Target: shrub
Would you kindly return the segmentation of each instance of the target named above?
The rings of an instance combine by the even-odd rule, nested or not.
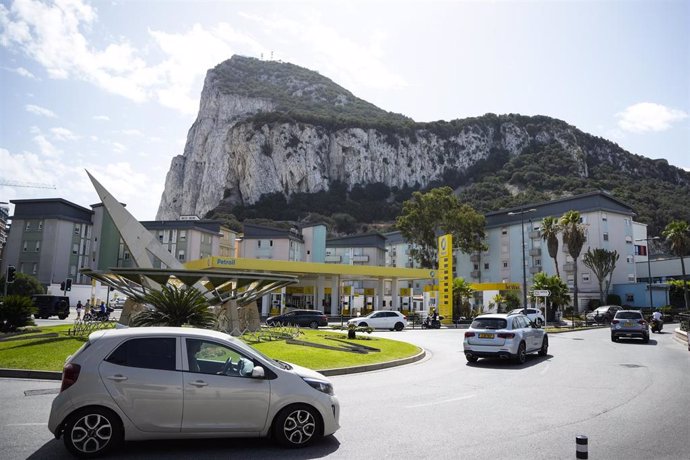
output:
[[[9,332],[16,331],[18,328],[35,324],[31,318],[31,314],[35,314],[36,310],[30,297],[15,295],[4,297],[2,305],[0,305],[0,332]]]
[[[607,300],[607,305],[621,305],[622,303],[621,304],[622,301],[620,296],[616,294],[609,294],[607,297],[606,302]]]

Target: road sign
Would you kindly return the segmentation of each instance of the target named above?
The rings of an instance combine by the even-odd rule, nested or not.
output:
[[[534,289],[533,294],[535,297],[547,297],[551,295],[551,294],[550,290],[535,290]]]

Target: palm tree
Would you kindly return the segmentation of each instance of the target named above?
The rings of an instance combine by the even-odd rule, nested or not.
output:
[[[541,272],[534,275],[533,288],[535,290],[550,290],[550,295],[545,298],[547,306],[547,310],[545,313],[546,321],[553,321],[554,316],[548,308],[549,306],[553,308],[553,312],[561,306],[565,305],[570,301],[570,297],[568,293],[568,286],[563,282],[559,276],[548,276],[545,272]],[[533,297],[533,301],[537,298]]]
[[[144,298],[144,303],[150,305],[154,309],[147,309],[135,315],[130,322],[131,326],[168,326],[179,327],[183,325],[189,325],[202,328],[211,328],[215,323],[215,317],[209,309],[209,303],[197,289],[191,287],[187,288],[179,288],[175,286],[163,286],[162,291],[150,291]]]
[[[668,224],[662,232],[662,234],[671,245],[672,252],[680,258],[683,281],[683,288],[685,307],[687,309],[689,308],[687,287],[686,274],[684,262],[684,258],[690,248],[690,226],[687,222],[679,220],[674,220]]]
[[[579,311],[578,298],[578,284],[577,261],[585,241],[586,241],[585,227],[581,222],[581,217],[579,212],[571,210],[565,213],[560,219],[559,224],[561,227],[563,235],[563,242],[567,246],[569,254],[573,260],[574,270],[574,282],[573,299],[574,311]]]
[[[553,217],[547,217],[543,219],[541,230],[542,239],[547,242],[548,253],[554,261],[557,276],[560,277],[559,267],[557,259],[559,242],[558,241],[558,234],[560,233],[561,229],[557,218]]]
[[[592,250],[589,247],[587,252],[583,257],[583,261],[584,265],[590,268],[598,279],[601,304],[604,304],[604,300],[608,295],[612,275],[619,257],[618,251],[609,251],[605,249],[599,248]],[[605,289],[602,287],[606,279]]]
[[[459,277],[454,279],[452,289],[453,303],[454,307],[457,306],[457,308],[454,308],[454,313],[461,313],[457,316],[470,316],[470,314],[462,315],[465,304],[464,299],[468,299],[473,295],[474,291],[469,282],[465,281],[463,278]],[[469,312],[469,304],[466,309]]]

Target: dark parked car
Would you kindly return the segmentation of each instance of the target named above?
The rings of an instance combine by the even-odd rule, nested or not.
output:
[[[328,326],[328,320],[325,314],[321,311],[315,310],[297,309],[278,315],[267,318],[266,324],[270,326],[279,325],[289,325],[305,327],[309,327],[315,329],[321,326]]]
[[[617,312],[621,310],[621,306],[611,305],[604,305],[606,306],[601,306],[591,312],[586,314],[586,323],[609,324]]]
[[[35,318],[47,319],[51,316],[58,316],[59,319],[66,319],[69,315],[69,297],[64,296],[46,295],[32,295],[32,300],[38,311],[34,314]]]

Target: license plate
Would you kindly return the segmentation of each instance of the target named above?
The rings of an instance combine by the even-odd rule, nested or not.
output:
[[[494,338],[494,334],[488,333],[480,333],[479,336],[479,338],[492,339]]]
[[[627,327],[629,327],[633,326],[633,323],[629,321],[627,321],[623,324]]]

